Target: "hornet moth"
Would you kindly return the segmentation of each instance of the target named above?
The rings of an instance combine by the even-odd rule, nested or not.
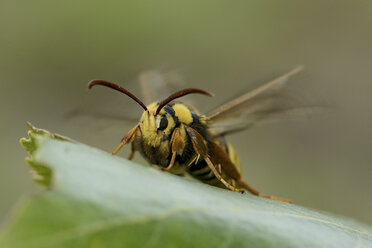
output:
[[[119,145],[111,154],[115,155],[126,143],[131,143],[131,152],[128,159],[132,159],[136,151],[140,152],[143,157],[150,163],[158,166],[163,170],[178,175],[188,174],[206,184],[242,193],[246,190],[257,196],[288,203],[292,202],[286,199],[261,193],[246,182],[241,175],[239,158],[231,144],[225,140],[225,135],[238,131],[244,130],[257,122],[279,114],[288,114],[294,109],[289,106],[281,106],[273,99],[277,98],[277,94],[268,94],[276,91],[293,75],[300,71],[303,67],[297,67],[290,72],[236,98],[220,106],[206,114],[200,114],[196,109],[173,100],[189,94],[200,94],[208,96],[213,96],[208,92],[200,89],[192,88],[183,89],[172,94],[162,101],[154,102],[147,106],[133,94],[119,85],[103,80],[94,80],[89,83],[88,88],[98,85],[105,86],[124,93],[138,103],[144,110],[139,122],[122,139]]]

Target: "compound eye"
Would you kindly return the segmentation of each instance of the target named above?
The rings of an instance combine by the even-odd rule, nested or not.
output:
[[[163,116],[160,121],[157,128],[159,130],[163,130],[167,128],[168,124],[168,119],[164,116]]]

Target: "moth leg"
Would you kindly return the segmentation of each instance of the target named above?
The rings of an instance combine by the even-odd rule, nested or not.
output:
[[[112,152],[112,155],[114,155],[128,142],[133,138],[139,126],[139,124],[137,125],[129,131],[125,137],[123,137],[120,143],[116,149]],[[133,157],[134,153],[133,156],[131,153],[132,157]]]
[[[244,189],[240,189],[233,186],[223,179],[223,178],[218,172],[213,164],[209,158],[210,157],[204,157],[204,159],[218,180],[220,181],[229,189],[236,192],[244,193]]]
[[[209,145],[210,153],[215,154],[210,157],[208,153],[208,149],[204,142],[204,138],[195,130],[190,127],[184,126],[192,142],[194,149],[197,153],[201,154],[208,165],[217,178],[229,189],[234,191],[243,192],[244,190],[237,188],[233,185],[237,182],[246,189],[253,194],[257,196],[284,202],[291,203],[292,201],[282,198],[274,196],[267,195],[259,192],[247,183],[241,176],[239,172],[228,157],[221,147],[213,143]],[[226,182],[218,172],[213,163],[217,164],[221,164],[222,168],[224,172],[228,177],[228,178],[233,180],[231,183],[232,185]]]
[[[257,196],[274,200],[283,202],[292,203],[292,201],[287,199],[282,198],[275,196],[268,195],[261,193],[254,188],[250,185],[242,178],[240,178],[239,181],[240,184],[246,189],[253,194]]]
[[[172,155],[171,160],[169,164],[166,168],[162,168],[162,170],[167,171],[169,171],[173,166],[175,162],[176,155],[182,155],[185,147],[185,142],[181,134],[180,129],[181,128],[176,128],[173,133],[171,140],[171,149]]]
[[[236,187],[236,182],[233,178],[231,181],[231,185],[234,187]]]
[[[193,156],[193,157],[187,165],[188,168],[190,166],[197,160],[198,156],[196,155],[197,156]]]
[[[214,164],[221,164],[223,172],[224,172],[227,177],[227,178],[232,179],[231,184],[235,186],[234,183],[236,182],[241,186],[246,189],[253,194],[257,196],[266,198],[279,201],[290,203],[291,201],[286,199],[274,196],[267,195],[259,192],[247,183],[242,177],[240,173],[235,166],[231,161],[229,157],[223,149],[218,145],[214,143],[210,143],[208,147],[209,151],[212,155],[210,158]]]
[[[133,142],[132,141],[131,148],[131,152],[128,157],[128,160],[132,160],[135,154],[136,150],[136,148]]]
[[[226,186],[230,190],[242,193],[245,192],[243,191],[245,190],[234,187],[227,182],[221,175],[217,170],[210,159],[208,154],[208,150],[204,142],[204,138],[195,130],[191,127],[185,126],[185,128],[192,142],[193,147],[195,151],[198,155],[201,155],[206,162],[209,167],[218,180]]]
[[[164,168],[162,168],[162,170],[167,171],[169,171],[173,166],[175,162],[175,158],[177,154],[174,152],[172,152],[172,155],[171,160],[168,166]]]

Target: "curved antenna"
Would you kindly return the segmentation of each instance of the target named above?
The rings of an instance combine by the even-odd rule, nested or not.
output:
[[[156,116],[164,106],[173,100],[177,98],[179,98],[185,95],[187,95],[193,93],[203,94],[209,96],[213,96],[213,94],[203,90],[194,88],[186,88],[188,89],[181,90],[176,92],[172,94],[167,98],[161,102],[160,103],[156,111],[156,115],[155,113]]]
[[[93,86],[98,85],[100,85],[108,87],[121,92],[125,94],[131,98],[135,101],[146,111],[147,111],[147,108],[145,104],[134,95],[130,92],[124,88],[118,85],[107,81],[101,80],[93,80],[89,82],[88,87],[90,90]]]

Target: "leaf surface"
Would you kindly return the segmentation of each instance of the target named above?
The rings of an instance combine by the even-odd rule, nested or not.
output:
[[[138,164],[76,142],[72,142],[43,130],[30,127],[29,140],[22,139],[22,143],[31,156],[28,160],[32,163],[40,182],[49,189],[22,202],[16,209],[0,233],[0,248],[89,247],[276,247],[372,247],[372,228],[368,226],[343,217],[335,216],[295,205],[259,198],[249,194],[241,194],[213,187]],[[40,173],[40,169],[49,170],[49,173]]]

